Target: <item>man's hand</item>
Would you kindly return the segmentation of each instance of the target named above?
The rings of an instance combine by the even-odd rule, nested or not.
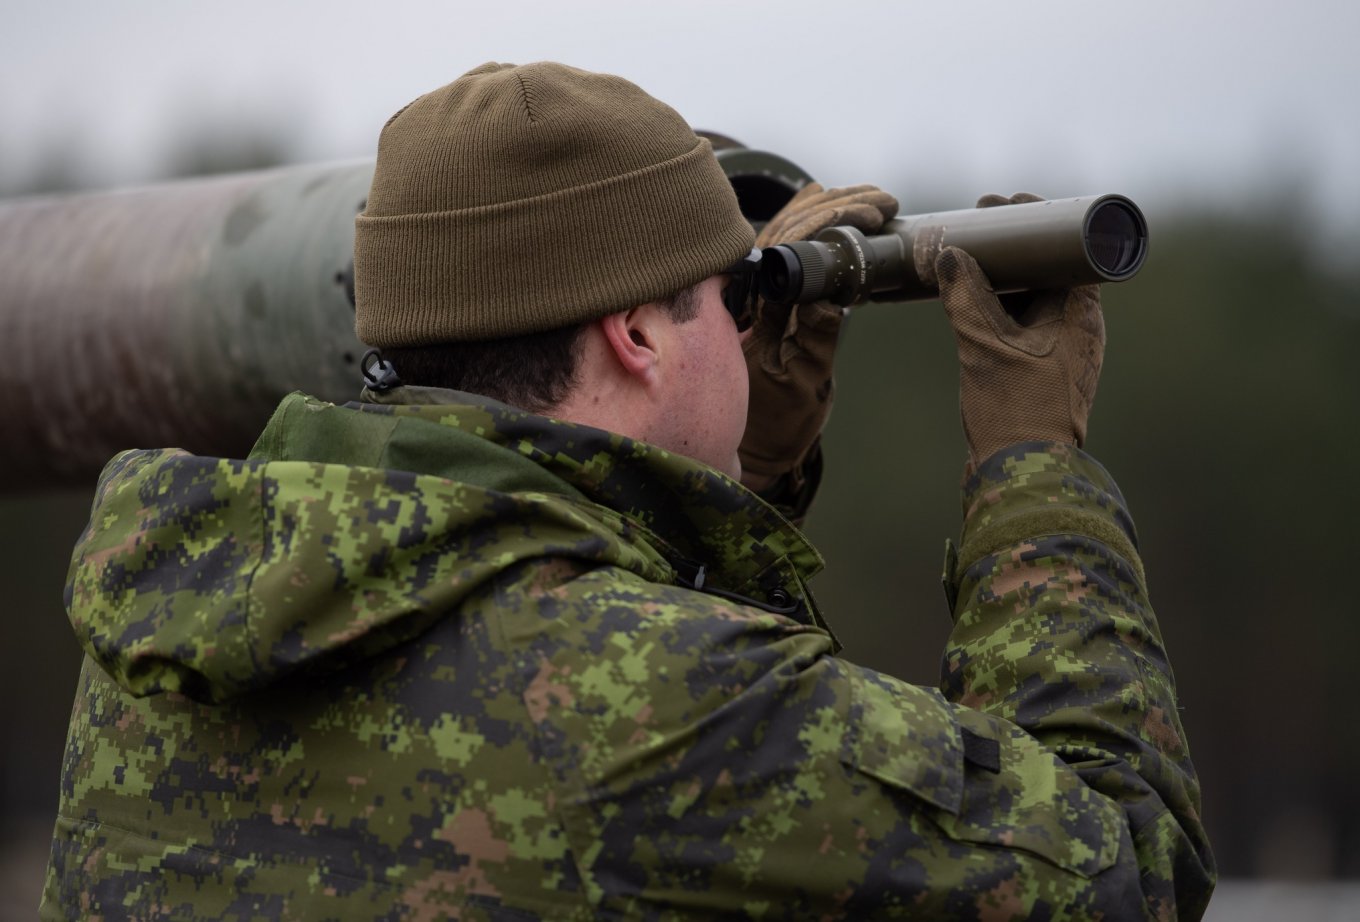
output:
[[[1006,445],[1039,439],[1083,445],[1103,357],[1105,335],[1098,285],[997,296],[976,261],[959,248],[947,247],[936,257],[935,268],[942,302],[956,334],[960,364],[960,396],[963,425],[973,467]],[[1025,193],[1008,198],[989,194],[978,201],[979,208],[1043,200]]]
[[[778,485],[780,494],[797,495],[803,489],[804,466],[817,442],[833,401],[832,364],[845,309],[826,301],[795,306],[762,303],[758,304],[754,328],[743,346],[750,378],[750,402],[747,427],[740,449],[744,483],[753,490],[768,491]],[[818,183],[811,183],[800,190],[760,233],[755,246],[765,247],[808,239],[827,227],[850,224],[868,235],[876,232],[897,213],[898,202],[890,195],[869,184],[825,191]],[[787,476],[792,482],[780,485],[779,480]]]

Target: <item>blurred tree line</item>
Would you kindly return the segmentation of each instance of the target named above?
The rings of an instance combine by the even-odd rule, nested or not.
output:
[[[1360,877],[1360,788],[1348,782],[1360,745],[1347,714],[1351,658],[1360,636],[1352,586],[1338,579],[1349,568],[1359,487],[1346,472],[1357,456],[1353,429],[1360,396],[1352,355],[1360,343],[1360,277],[1313,258],[1301,219],[1271,217],[1151,213],[1152,257],[1136,281],[1104,291],[1109,344],[1088,447],[1117,477],[1137,520],[1154,600],[1175,668],[1190,744],[1205,786],[1205,814],[1225,876]],[[952,336],[937,303],[865,306],[853,318],[840,354],[838,405],[827,434],[828,476],[808,529],[829,560],[814,587],[850,658],[919,683],[934,683],[949,620],[939,583],[944,538],[958,532],[957,489],[963,456]],[[49,828],[55,808],[62,746],[80,655],[62,612],[61,591],[68,552],[86,517],[89,489],[0,501],[0,569],[13,597],[0,651],[0,739],[0,827]],[[262,166],[285,158],[278,145],[209,140],[188,145],[174,172],[188,174]]]

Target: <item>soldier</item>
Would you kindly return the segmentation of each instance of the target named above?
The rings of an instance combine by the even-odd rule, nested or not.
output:
[[[1097,288],[1043,293],[1011,319],[968,254],[946,248],[933,265],[960,350],[963,422],[970,452],[962,539],[946,570],[955,621],[940,690],[914,686],[840,659],[807,585],[822,560],[793,524],[815,492],[839,309],[752,305],[752,232],[711,152],[676,113],[624,80],[552,64],[485,65],[404,107],[383,128],[372,190],[355,237],[359,337],[387,351],[359,402],[338,407],[297,394],[286,397],[246,461],[198,457],[174,450],[124,452],[108,464],[72,563],[66,601],[86,658],[72,720],[43,912],[44,917],[498,919],[688,918],[1163,919],[1199,917],[1214,880],[1195,780],[1129,517],[1115,483],[1081,446],[1104,348]],[[875,232],[897,204],[872,186],[828,191],[809,185],[761,233],[760,245],[806,238],[835,223]]]

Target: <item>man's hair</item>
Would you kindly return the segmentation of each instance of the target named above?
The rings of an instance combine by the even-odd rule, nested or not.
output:
[[[563,403],[577,383],[581,341],[587,322],[554,329],[499,339],[383,349],[384,358],[392,362],[403,384],[445,388],[483,395],[533,413],[542,413]],[[675,324],[693,321],[699,314],[698,283],[656,302]]]

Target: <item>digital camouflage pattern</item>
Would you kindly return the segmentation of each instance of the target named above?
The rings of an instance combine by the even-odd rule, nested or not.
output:
[[[940,690],[918,687],[837,658],[805,585],[822,561],[797,530],[752,494],[706,467],[620,436],[544,419],[472,396],[403,387],[381,404],[334,406],[295,394],[284,401],[249,460],[204,459],[173,450],[125,452],[108,465],[71,566],[67,606],[87,657],[73,711],[43,917],[223,919],[1196,919],[1212,888],[1212,866],[1170,675],[1119,492],[1101,466],[1073,447],[1017,445],[989,459],[966,486],[964,538],[945,575],[956,612]]]

